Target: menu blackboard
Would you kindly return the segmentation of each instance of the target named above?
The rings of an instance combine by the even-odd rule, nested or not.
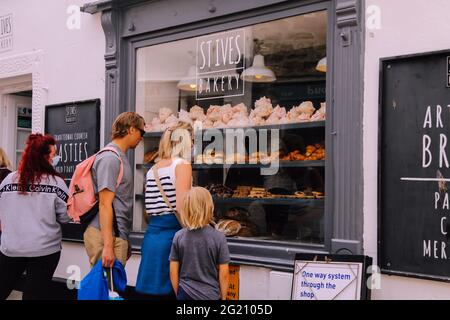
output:
[[[57,154],[61,157],[56,169],[66,181],[68,185],[76,166],[81,162],[98,151],[100,147],[100,99],[94,99],[92,100],[66,103],[46,106],[45,113],[45,132],[54,136],[56,143]],[[63,226],[63,237],[67,239],[82,239],[81,229],[79,225],[69,224]]]
[[[380,121],[379,171],[379,258],[382,272],[424,278],[449,281],[450,275],[450,198],[450,119],[450,89],[447,85],[448,79],[450,50],[430,53],[391,58],[381,60],[380,89]]]

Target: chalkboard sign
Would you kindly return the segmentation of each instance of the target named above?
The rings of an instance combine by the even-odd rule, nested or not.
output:
[[[100,147],[100,99],[95,99],[86,101],[73,102],[46,106],[45,113],[45,132],[54,136],[56,143],[57,154],[61,157],[56,169],[66,181],[68,185],[77,164],[81,162],[98,151]],[[69,224],[63,226],[63,238],[80,240],[82,237],[80,225]]]
[[[380,112],[379,197],[379,259],[382,272],[416,277],[448,281],[450,277],[450,198],[450,115],[450,89],[447,85],[448,77],[448,58],[450,51],[391,58],[381,60],[380,90]]]

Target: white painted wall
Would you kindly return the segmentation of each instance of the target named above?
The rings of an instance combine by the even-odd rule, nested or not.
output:
[[[292,280],[293,276],[291,273],[272,271],[270,269],[259,267],[245,266],[241,266],[239,276],[239,300],[289,300],[291,296]]]
[[[450,21],[448,17],[450,10],[450,0],[435,0],[431,1],[415,0],[366,0],[366,10],[372,5],[378,6],[381,17],[380,29],[366,30],[364,77],[364,106],[363,121],[364,131],[363,140],[364,150],[363,155],[364,177],[364,253],[374,258],[376,264],[377,248],[377,197],[378,125],[379,63],[380,58],[431,51],[450,49]],[[450,299],[450,284],[439,282],[420,280],[409,278],[389,276],[382,276],[381,290],[373,290],[372,299]]]
[[[44,0],[40,1],[28,0],[1,0],[0,5],[0,16],[13,13],[13,50],[0,52],[0,79],[8,78],[16,69],[20,74],[21,68],[16,65],[28,60],[18,57],[31,57],[38,52],[40,56],[36,63],[39,79],[33,79],[33,83],[39,81],[39,86],[43,87],[44,93],[33,96],[34,100],[39,99],[39,105],[46,105],[86,99],[100,98],[102,103],[102,116],[104,108],[104,98],[105,84],[104,80],[105,68],[104,58],[105,46],[105,41],[100,19],[100,14],[93,15],[85,13],[80,13],[80,29],[70,30],[66,24],[69,17],[67,10],[70,5],[76,5],[81,6],[89,0]],[[33,114],[37,121],[33,121],[34,130],[43,130],[44,126],[43,109],[35,111],[41,114]],[[1,61],[12,61],[12,63],[2,65]]]

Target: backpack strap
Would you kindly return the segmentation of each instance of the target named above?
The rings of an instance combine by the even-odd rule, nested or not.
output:
[[[117,176],[116,188],[118,188],[122,180],[124,171],[123,164],[123,162],[120,155],[116,149],[112,147],[105,147],[96,153],[98,154],[105,151],[110,151],[116,154],[120,162],[120,168],[118,178]],[[119,231],[117,219],[115,212],[114,205],[113,207],[113,227],[115,234],[116,237],[119,237],[120,232]]]
[[[97,152],[97,155],[105,151],[110,151],[114,152],[117,156],[120,162],[120,169],[118,177],[117,176],[116,188],[119,186],[122,180],[124,172],[123,163],[123,162],[120,155],[116,149],[112,147],[104,147],[104,148]]]

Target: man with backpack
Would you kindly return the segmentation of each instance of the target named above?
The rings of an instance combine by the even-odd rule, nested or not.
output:
[[[96,155],[91,169],[94,191],[98,198],[98,212],[91,220],[84,234],[84,241],[91,268],[101,258],[103,267],[112,267],[116,258],[124,265],[132,253],[128,240],[131,224],[132,211],[134,198],[133,193],[134,184],[133,179],[133,172],[126,156],[127,150],[136,148],[142,139],[145,132],[145,120],[135,112],[124,112],[117,117],[112,126],[112,141]]]

